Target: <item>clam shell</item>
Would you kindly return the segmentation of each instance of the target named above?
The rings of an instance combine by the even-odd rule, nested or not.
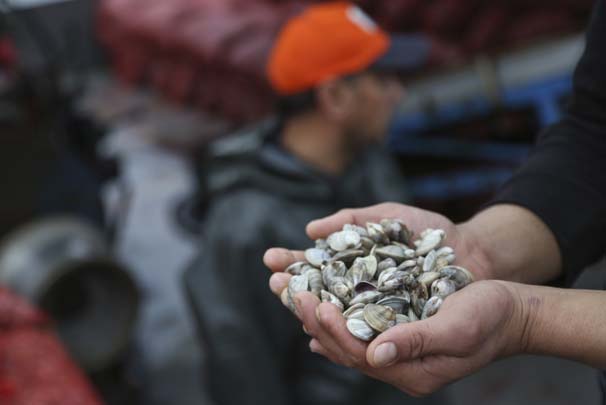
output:
[[[398,263],[401,263],[409,257],[405,254],[405,250],[401,247],[394,245],[388,245],[375,249],[375,253],[379,258],[383,259],[390,258],[394,260]]]
[[[310,248],[305,251],[305,259],[313,266],[319,268],[331,259],[330,254],[326,250],[322,249],[314,248]]]
[[[447,256],[453,254],[454,254],[454,249],[448,246],[444,246],[436,251],[437,255],[440,257]]]
[[[419,256],[425,255],[439,246],[443,240],[445,236],[445,232],[441,229],[437,229],[427,233],[421,240],[421,243],[417,246],[416,253]]]
[[[347,328],[352,335],[357,338],[364,341],[371,341],[375,335],[374,331],[365,321],[357,319],[349,319],[346,324]]]
[[[292,264],[285,269],[284,272],[293,275],[300,275],[311,268],[313,268],[307,262],[303,261],[299,261]]]
[[[325,286],[329,286],[335,278],[340,277],[344,277],[347,271],[347,266],[343,262],[339,261],[333,261],[322,267],[322,279]]]
[[[338,297],[337,297],[333,294],[325,290],[322,290],[320,294],[322,302],[326,302],[331,303],[336,306],[342,311],[344,310],[344,305]]]
[[[366,229],[366,228],[353,224],[345,224],[342,230],[345,231],[353,231],[357,233],[362,237],[368,237],[368,233]]]
[[[419,320],[419,319],[414,310],[412,307],[410,307],[407,315],[410,321],[410,322],[414,322]]]
[[[409,270],[408,271],[412,276],[417,277],[421,275],[422,274],[422,270],[420,266],[416,266]]]
[[[371,281],[376,273],[377,267],[377,262],[376,257],[372,256],[367,256],[362,258],[360,257],[356,258],[352,266],[348,272],[348,276],[355,286],[356,285],[364,281]]]
[[[385,284],[385,282],[395,277],[396,272],[398,271],[397,268],[393,267],[388,269],[387,269],[380,274],[377,280],[377,284],[380,288],[381,287]]]
[[[364,308],[362,308],[351,312],[347,318],[348,319],[355,319],[364,320]]]
[[[357,295],[349,302],[350,305],[354,305],[359,303],[366,304],[373,303],[381,299],[384,295],[384,294],[378,291],[368,291]]]
[[[442,279],[435,280],[431,286],[431,295],[439,297],[443,299],[452,294],[456,292],[456,283],[448,278],[442,278]]]
[[[416,280],[427,287],[431,286],[433,282],[437,280],[443,276],[438,272],[427,272],[419,275]]]
[[[406,271],[400,271],[396,270],[395,272],[389,273],[383,278],[382,283],[378,286],[379,291],[385,292],[389,292],[404,288],[404,287],[411,288],[416,287],[417,283],[414,277],[410,272]]]
[[[320,292],[324,289],[324,284],[322,278],[322,274],[319,269],[312,268],[304,273],[308,278],[309,286],[309,290],[314,294],[320,298]]]
[[[352,305],[343,312],[343,316],[346,318],[347,318],[354,312],[358,310],[363,310],[366,304],[358,303],[360,304],[356,304]]]
[[[347,265],[351,264],[357,257],[360,257],[365,255],[364,251],[360,249],[349,249],[339,252],[337,252],[332,258],[333,261],[341,261],[345,263]]]
[[[341,252],[350,249],[356,248],[360,246],[360,241],[361,239],[360,234],[354,231],[342,231],[331,234],[327,239],[327,242],[331,249],[337,252]]]
[[[397,325],[402,324],[409,323],[411,322],[410,318],[406,315],[402,314],[396,314],[396,323]]]
[[[309,280],[307,274],[292,276],[289,281],[288,288],[291,295],[293,296],[300,292],[308,291],[309,287]]]
[[[354,285],[354,291],[356,295],[358,295],[364,292],[371,291],[375,291],[378,289],[376,285],[370,282],[366,281],[362,281],[357,284]]]
[[[344,304],[348,304],[351,298],[352,291],[353,289],[348,281],[344,277],[338,278],[333,279],[332,283],[328,287],[329,291],[342,301]]]
[[[461,289],[474,281],[474,277],[471,272],[464,268],[459,266],[446,266],[441,269],[440,272],[441,275],[450,279],[454,282],[457,290]]]
[[[431,250],[425,257],[423,262],[423,266],[422,267],[424,272],[429,272],[434,271],[438,257],[437,253],[435,250]]]
[[[404,223],[404,222],[398,219],[385,219],[380,222],[380,224],[391,241],[396,241],[408,244],[413,235],[412,231],[410,231]]]
[[[397,314],[401,314],[408,311],[410,304],[410,297],[407,292],[406,295],[394,295],[383,298],[381,300],[377,301],[377,305],[381,305],[391,307]]]
[[[366,227],[368,234],[369,238],[373,240],[375,243],[382,244],[388,244],[390,241],[383,228],[380,224],[374,223],[366,223]]]
[[[378,263],[377,268],[377,274],[379,274],[379,275],[384,271],[390,268],[397,267],[397,263],[391,258],[387,258]]]
[[[360,243],[361,247],[365,254],[369,254],[372,249],[374,248],[375,244],[375,242],[371,239],[369,237],[363,236]]]
[[[315,242],[315,248],[321,249],[324,250],[328,250],[329,248],[329,246],[326,240],[324,239],[317,239]]]
[[[428,289],[425,284],[420,283],[417,288],[412,291],[411,296],[411,306],[418,317],[420,317],[427,301],[429,297]]]
[[[404,261],[398,266],[397,267],[398,270],[406,270],[414,267],[418,265],[417,260],[410,259]]]
[[[436,314],[438,311],[443,302],[442,298],[438,297],[439,296],[434,296],[427,301],[424,307],[422,312],[421,319],[422,320],[426,319]]]
[[[368,255],[368,256],[360,258],[356,258],[354,261],[354,265],[356,265],[356,262],[359,263],[363,264],[366,268],[366,272],[368,272],[371,280],[375,275],[377,271],[378,263],[377,258],[373,255]]]
[[[294,300],[295,295],[299,293],[308,291],[309,287],[309,283],[307,275],[303,273],[303,275],[292,276],[289,282],[287,289],[287,297],[288,307],[294,312],[295,309]]]
[[[367,324],[373,329],[378,332],[383,332],[395,325],[396,313],[391,307],[380,305],[372,304],[368,304],[364,309],[364,318]]]

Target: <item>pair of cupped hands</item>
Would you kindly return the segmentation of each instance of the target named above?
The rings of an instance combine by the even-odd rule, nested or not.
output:
[[[310,239],[324,238],[349,223],[363,226],[368,222],[377,222],[385,218],[399,218],[418,235],[426,228],[438,228],[446,231],[447,237],[444,244],[454,248],[457,258],[456,264],[469,269],[474,275],[476,282],[446,298],[437,314],[425,320],[396,326],[379,335],[374,341],[367,343],[353,337],[346,328],[346,322],[339,309],[331,303],[323,303],[312,293],[300,293],[295,296],[296,314],[303,324],[303,329],[311,338],[310,349],[338,364],[357,369],[371,377],[388,383],[413,396],[424,396],[432,393],[447,384],[473,373],[496,359],[524,351],[527,319],[514,283],[492,280],[490,264],[482,251],[481,242],[442,215],[404,205],[389,203],[363,209],[343,210],[329,217],[311,222],[306,229]],[[282,271],[290,264],[303,258],[303,253],[274,247],[265,253],[264,262],[271,270],[270,289],[279,297],[291,276]]]

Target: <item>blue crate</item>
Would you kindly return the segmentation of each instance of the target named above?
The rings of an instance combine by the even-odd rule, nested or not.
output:
[[[495,105],[485,97],[478,96],[465,102],[442,106],[429,113],[419,113],[399,116],[394,122],[388,141],[389,148],[401,155],[412,156],[427,156],[439,158],[459,159],[463,161],[481,161],[501,164],[510,167],[521,164],[532,150],[532,145],[522,145],[494,142],[475,142],[456,139],[451,139],[447,136],[429,139],[419,135],[420,131],[462,121],[470,118],[489,114]],[[499,169],[491,170],[478,169],[437,175],[421,176],[411,180],[413,198],[458,198],[493,191],[511,176],[512,169]],[[554,77],[522,86],[503,90],[501,108],[511,108],[530,107],[534,108],[541,127],[555,123],[561,116],[561,98],[571,93],[572,87],[571,74],[558,77]]]

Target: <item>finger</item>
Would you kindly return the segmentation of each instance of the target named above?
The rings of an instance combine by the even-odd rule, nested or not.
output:
[[[456,346],[459,339],[456,335],[458,328],[452,327],[452,322],[437,315],[422,321],[399,325],[388,330],[377,337],[369,346],[367,352],[367,360],[370,365],[376,368],[387,367],[399,362],[416,360],[430,355],[449,354],[452,347]]]
[[[372,378],[381,380],[385,382],[394,384],[394,374],[397,378],[405,374],[410,376],[411,381],[416,377],[414,376],[425,375],[419,371],[416,363],[412,365],[408,365],[406,368],[397,370],[389,369],[381,369],[381,370],[370,368],[362,369],[361,371],[368,376]],[[334,363],[347,367],[348,365],[340,362],[340,359],[334,356],[331,352],[324,348],[320,342],[316,339],[312,339],[309,344],[310,350],[314,353],[322,355]]]
[[[362,368],[366,366],[366,355],[367,343],[355,338],[349,331],[346,326],[346,321],[339,309],[335,306],[329,303],[325,303],[318,306],[317,313],[318,320],[323,329],[345,354],[353,361],[353,367]]]
[[[282,292],[288,285],[289,281],[292,276],[290,274],[282,273],[274,273],[270,278],[269,283],[270,289],[275,295],[280,296]]]
[[[294,262],[304,260],[303,252],[299,251],[292,251],[287,249],[279,248],[272,248],[265,252],[263,260],[266,266],[273,272],[282,272],[287,267]]]
[[[320,219],[312,221],[307,225],[306,230],[309,237],[314,240],[316,239],[323,238],[332,233],[341,230],[344,224],[354,223],[354,210],[350,209],[344,209],[330,216]]]
[[[304,324],[309,335],[317,339],[330,355],[325,357],[337,359],[336,363],[353,367],[355,363],[340,347],[337,343],[333,341],[331,337],[320,324],[316,314],[316,310],[320,304],[319,299],[313,294],[304,292],[300,293],[295,296],[295,303],[300,319]]]
[[[340,363],[340,360],[329,351],[323,347],[321,343],[316,339],[315,338],[310,341],[309,347],[312,352],[323,356],[330,360],[331,362],[345,366],[345,364]]]
[[[368,222],[376,222],[384,218],[392,217],[401,206],[393,203],[385,203],[365,208],[355,209],[344,209],[330,216],[310,222],[307,226],[306,230],[309,237],[313,239],[323,238],[332,233],[341,230],[344,224],[356,224],[364,226]]]

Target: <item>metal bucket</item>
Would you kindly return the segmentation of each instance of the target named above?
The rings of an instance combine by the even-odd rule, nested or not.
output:
[[[88,372],[102,371],[118,361],[129,345],[138,308],[139,296],[134,283],[126,270],[111,258],[108,247],[101,233],[93,227],[77,219],[64,217],[43,220],[27,225],[8,236],[0,247],[0,283],[36,304],[53,318],[58,333],[73,357]]]

